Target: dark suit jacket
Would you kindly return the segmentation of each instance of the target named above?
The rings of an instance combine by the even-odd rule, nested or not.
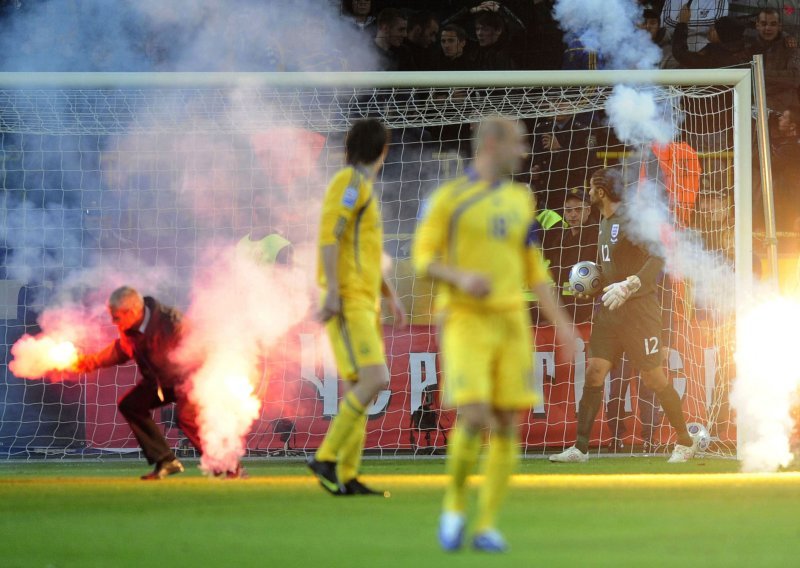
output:
[[[171,389],[183,382],[186,374],[172,359],[172,355],[181,338],[183,326],[181,313],[173,308],[162,305],[152,297],[144,297],[146,311],[145,320],[140,328],[130,329],[121,334],[119,338],[100,352],[87,358],[87,370],[118,365],[133,359],[138,365],[143,381]]]

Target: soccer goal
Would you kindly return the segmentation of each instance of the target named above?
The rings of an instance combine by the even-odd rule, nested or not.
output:
[[[383,212],[387,266],[412,319],[409,329],[396,329],[384,322],[391,385],[371,406],[366,447],[368,453],[418,455],[442,453],[454,415],[440,404],[441,377],[430,283],[414,278],[409,261],[411,239],[424,199],[436,186],[460,174],[470,165],[473,125],[490,115],[518,118],[530,133],[531,156],[517,177],[534,192],[543,215],[541,237],[558,292],[573,313],[581,336],[575,361],[561,362],[554,351],[552,331],[532,303],[534,382],[542,400],[523,419],[522,443],[525,456],[538,456],[573,443],[593,310],[574,301],[563,281],[564,269],[595,254],[591,237],[598,213],[581,209],[586,176],[601,166],[619,165],[633,185],[648,183],[659,188],[670,218],[662,229],[667,254],[679,255],[683,249],[669,247],[673,233],[686,233],[719,263],[735,268],[699,303],[695,291],[703,282],[674,271],[661,280],[664,365],[682,398],[686,418],[709,429],[709,452],[725,456],[736,453],[736,424],[727,398],[734,375],[735,312],[748,298],[752,279],[750,70],[727,70],[651,71],[306,74],[0,74],[0,131],[3,168],[1,311],[5,360],[0,385],[0,456],[15,458],[117,455],[138,450],[134,437],[116,410],[116,399],[138,380],[135,366],[128,365],[72,378],[25,380],[9,372],[10,347],[24,333],[36,333],[50,306],[76,306],[96,316],[96,339],[114,336],[102,314],[105,282],[128,280],[164,302],[184,309],[190,299],[190,280],[208,258],[202,252],[209,246],[253,246],[276,233],[294,246],[294,262],[313,270],[317,207],[328,177],[343,165],[344,132],[355,118],[378,117],[392,130],[392,145],[376,186]],[[252,456],[302,455],[318,446],[338,403],[337,375],[321,329],[308,317],[264,351],[264,379],[255,386],[263,405],[246,444]],[[625,357],[621,357],[606,385],[606,403],[593,433],[591,452],[664,452],[673,441],[665,418]],[[614,85],[651,87],[659,112],[676,126],[672,141],[661,145],[621,143],[605,113]],[[171,443],[180,448],[185,441],[168,407],[155,414]],[[266,312],[280,298],[264,298]]]

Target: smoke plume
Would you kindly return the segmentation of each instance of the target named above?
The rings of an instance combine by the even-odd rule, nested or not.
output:
[[[304,266],[286,267],[261,265],[231,247],[208,251],[207,268],[200,270],[193,284],[189,309],[186,314],[188,329],[175,358],[192,376],[188,396],[198,407],[198,419],[204,452],[201,465],[205,472],[232,471],[245,451],[245,437],[262,408],[257,388],[268,366],[266,355],[279,339],[306,316],[310,307],[311,292],[305,274],[309,267]]]
[[[620,139],[628,144],[649,144],[653,142],[665,144],[673,140],[675,127],[671,119],[670,109],[658,103],[655,94],[655,89],[638,89],[623,85],[617,85],[608,100],[606,109],[609,121]]]
[[[736,321],[740,331],[736,357],[738,374],[730,401],[737,412],[740,445],[738,449],[744,471],[773,471],[790,462],[789,437],[791,426],[789,411],[800,383],[800,376],[792,359],[791,332],[785,329],[785,322],[796,322],[800,309],[795,302],[780,299],[753,303],[746,318]],[[691,283],[696,304],[713,308],[715,318],[724,321],[734,316],[734,268],[722,255],[706,250],[697,234],[676,226],[660,188],[635,178],[639,173],[627,167],[626,216],[635,239],[644,244],[655,254],[665,258],[667,273]],[[579,37],[587,47],[598,50],[618,69],[656,69],[658,61],[657,51],[646,35],[634,30],[639,8],[633,0],[558,0],[555,13],[565,30]],[[674,139],[677,128],[678,112],[658,100],[656,87],[617,85],[608,100],[608,119],[619,138],[628,145],[641,145],[643,152],[652,143],[665,143]]]
[[[205,452],[203,466],[208,470],[229,469],[244,452],[244,437],[262,405],[254,386],[269,373],[269,352],[290,328],[307,316],[315,258],[306,248],[315,238],[319,204],[328,175],[341,164],[323,131],[325,102],[317,98],[315,108],[295,93],[289,98],[233,83],[229,88],[104,91],[79,97],[55,91],[37,94],[38,101],[11,117],[16,129],[3,137],[5,187],[0,234],[5,251],[4,276],[37,291],[36,305],[47,306],[39,316],[40,341],[72,341],[80,350],[94,351],[115,337],[105,307],[108,294],[123,283],[185,311],[189,330],[178,356],[196,385],[190,396],[199,406]],[[237,0],[222,3],[211,0],[113,2],[90,0],[83,2],[36,2],[2,22],[0,71],[345,71],[377,68],[371,40],[341,16],[338,2]],[[243,236],[254,240],[278,232],[294,244],[295,268],[269,267],[237,256],[235,245]],[[18,366],[34,359],[30,339],[15,351]],[[26,368],[26,377],[45,370]],[[291,397],[289,387],[277,391]]]
[[[610,68],[617,69],[653,69],[658,67],[661,55],[660,49],[650,40],[649,34],[635,25],[642,19],[641,6],[635,0],[557,0],[554,7],[554,16],[568,36],[577,37],[586,49],[599,52]]]

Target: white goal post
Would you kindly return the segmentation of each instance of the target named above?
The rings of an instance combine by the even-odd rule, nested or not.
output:
[[[235,242],[265,227],[277,228],[300,249],[315,240],[313,201],[318,201],[326,179],[341,165],[344,132],[355,117],[380,117],[393,132],[392,152],[375,190],[382,195],[387,253],[396,260],[393,276],[414,319],[410,331],[386,333],[393,383],[372,407],[366,450],[381,454],[440,452],[451,420],[439,406],[435,333],[430,322],[430,286],[415,280],[405,260],[419,207],[430,189],[452,177],[469,161],[469,125],[493,114],[519,118],[535,129],[558,115],[590,115],[586,129],[606,128],[599,121],[612,87],[622,85],[662,88],[659,96],[679,123],[682,112],[723,116],[704,129],[717,146],[696,150],[704,167],[732,193],[735,278],[732,294],[738,314],[751,298],[753,280],[751,118],[751,69],[708,70],[343,73],[0,73],[0,149],[4,158],[3,245],[6,264],[2,278],[6,363],[0,382],[0,457],[89,456],[136,450],[135,440],[115,411],[114,401],[136,378],[132,367],[94,373],[75,383],[22,380],[8,371],[9,347],[24,331],[37,331],[32,320],[79,272],[99,266],[124,273],[130,258],[162,267],[171,275],[152,289],[166,301],[185,309],[187,281],[179,281],[198,267],[204,242]],[[265,406],[247,442],[251,455],[294,455],[315,449],[336,406],[335,371],[323,349],[320,331],[304,321],[282,347],[298,359],[265,366],[273,371],[263,389]],[[537,386],[545,398],[525,424],[525,454],[535,456],[572,442],[579,362],[570,370],[555,370],[555,359],[543,352],[536,358]],[[678,376],[692,416],[710,426],[719,416],[720,392],[712,370],[694,381],[710,354],[693,337],[680,339],[694,351]],[[579,150],[592,158],[579,172],[609,160],[627,161],[630,152],[606,148],[592,132]],[[641,425],[630,389],[622,407],[631,428],[626,452],[637,451]],[[179,446],[183,438],[167,411],[157,415],[171,442]],[[573,187],[548,187],[541,169],[535,172],[543,196]],[[606,417],[591,446],[603,449],[609,436]],[[715,454],[735,454],[735,440],[725,439],[712,448]],[[560,411],[547,396],[564,387],[559,399]],[[664,449],[669,437],[666,433],[651,447]],[[735,342],[731,336],[723,352],[732,357]],[[689,112],[682,105],[683,98],[697,102]],[[649,427],[667,431],[662,419]],[[666,291],[672,307],[678,292]],[[548,418],[556,411],[558,425]]]

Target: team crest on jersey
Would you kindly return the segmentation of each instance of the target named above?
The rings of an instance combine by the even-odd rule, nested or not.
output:
[[[353,187],[349,187],[345,190],[343,198],[342,203],[346,208],[351,209],[355,206],[358,196],[358,190]]]
[[[611,228],[611,243],[615,243],[617,242],[620,228],[619,224],[613,224]]]

